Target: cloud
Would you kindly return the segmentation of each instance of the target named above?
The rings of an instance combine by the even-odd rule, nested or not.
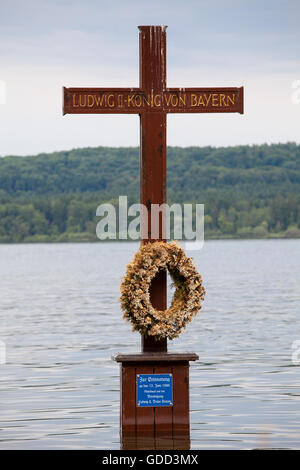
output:
[[[168,116],[168,145],[227,145],[245,143],[299,140],[299,106],[290,104],[291,83],[300,77],[300,43],[298,23],[299,3],[289,0],[280,6],[278,2],[267,0],[262,3],[257,0],[200,1],[119,1],[35,0],[27,2],[13,0],[3,3],[0,21],[0,48],[1,62],[0,79],[6,83],[7,93],[6,105],[0,105],[0,121],[1,131],[0,154],[27,154],[90,145],[107,145],[114,146],[139,144],[139,122],[137,116],[61,116],[61,86],[92,86],[129,87],[138,86],[138,24],[168,24],[167,37],[167,86],[245,86],[246,107],[244,116],[232,115],[217,115]]]

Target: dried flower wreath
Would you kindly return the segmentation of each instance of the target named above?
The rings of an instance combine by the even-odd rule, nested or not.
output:
[[[124,313],[123,318],[131,322],[134,329],[145,335],[155,336],[159,339],[167,338],[172,339],[177,338],[187,324],[198,313],[201,308],[205,293],[201,276],[197,271],[191,258],[187,258],[182,248],[175,242],[158,242],[143,244],[127,267],[126,274],[121,283],[121,306]],[[172,279],[175,291],[169,310],[160,311],[156,310],[151,303],[149,290],[152,280],[160,270],[168,270]]]

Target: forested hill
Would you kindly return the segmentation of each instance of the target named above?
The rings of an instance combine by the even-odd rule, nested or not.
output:
[[[199,147],[181,148],[169,147],[167,159],[168,165],[168,197],[179,199],[183,202],[189,200],[198,201],[199,194],[203,195],[208,191],[238,191],[247,196],[271,197],[279,193],[283,195],[292,194],[299,190],[300,178],[300,146],[295,144],[229,147],[225,148]],[[5,157],[0,159],[0,188],[2,196],[8,194],[14,197],[29,195],[58,195],[79,192],[95,192],[107,198],[113,198],[122,193],[138,197],[139,193],[139,148],[113,148],[99,147],[97,148],[86,148],[29,157]]]
[[[187,148],[169,147],[167,161],[168,202],[192,202],[205,204],[206,237],[239,237],[300,236],[300,146],[293,143],[255,146],[241,146],[221,148],[205,147],[193,147]],[[8,156],[0,158],[0,241],[57,241],[96,240],[95,231],[97,220],[95,214],[97,206],[103,202],[114,201],[120,195],[127,195],[130,202],[139,202],[139,148],[115,148],[86,148],[27,157]]]

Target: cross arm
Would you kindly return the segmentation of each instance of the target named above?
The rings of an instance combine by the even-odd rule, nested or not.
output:
[[[244,87],[227,87],[225,88],[213,87],[207,88],[169,88],[164,91],[164,110],[169,113],[232,113],[236,112],[242,114],[244,113]]]
[[[68,114],[96,114],[119,113],[139,113],[143,102],[142,93],[139,88],[69,88],[63,87],[63,115]]]
[[[232,87],[222,88],[168,88],[161,91],[149,90],[151,91],[144,91],[140,88],[67,88],[63,87],[63,114],[92,114],[121,113],[129,114],[134,113],[140,114],[151,111],[170,113],[231,113],[235,112],[243,114],[244,110],[243,87],[237,88]]]

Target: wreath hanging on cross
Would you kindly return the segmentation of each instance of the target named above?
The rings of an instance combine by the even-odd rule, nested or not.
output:
[[[166,338],[173,339],[177,337],[191,320],[197,315],[201,308],[205,293],[201,276],[197,271],[191,258],[187,258],[182,248],[175,242],[168,243],[159,241],[150,243],[141,246],[131,262],[127,267],[126,274],[121,283],[121,306],[124,313],[123,318],[131,322],[134,329],[144,335],[154,336],[160,339]],[[151,303],[149,290],[151,282],[160,270],[168,270],[172,279],[175,290],[170,308],[163,311],[156,310]]]

